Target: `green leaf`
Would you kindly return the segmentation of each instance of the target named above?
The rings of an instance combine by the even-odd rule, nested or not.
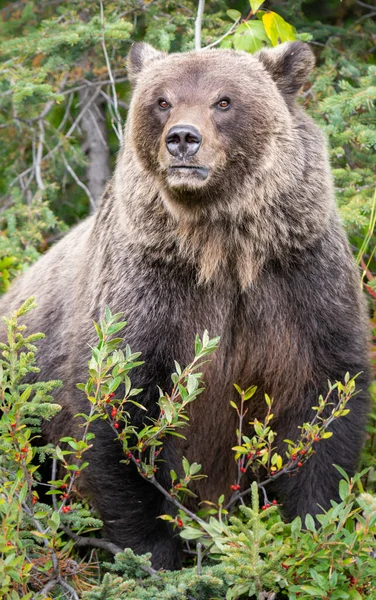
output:
[[[252,11],[254,15],[264,2],[266,0],[250,0],[250,6],[252,10]]]
[[[281,43],[288,41],[294,41],[296,38],[295,29],[288,23],[278,14],[271,11],[264,14],[262,20],[264,25],[265,31],[271,42],[274,47]]]
[[[350,492],[349,485],[349,483],[344,480],[341,480],[339,484],[339,494],[342,501],[345,501]]]
[[[228,38],[224,39],[220,44],[220,48],[227,49],[228,49],[232,48],[233,44],[232,41],[229,36]]]
[[[183,457],[182,462],[183,469],[186,476],[189,476],[190,472],[190,465],[188,461],[185,457]]]
[[[246,400],[250,399],[254,395],[257,390],[257,386],[251,386],[245,391],[244,396],[244,400]]]
[[[20,503],[23,503],[26,497],[28,490],[28,486],[27,482],[25,482],[22,487],[19,495],[19,499]]]
[[[326,578],[322,575],[320,575],[317,571],[312,568],[311,567],[310,572],[311,576],[314,581],[320,588],[320,589],[325,590],[327,591],[330,585],[330,584],[327,577]]]
[[[190,394],[196,390],[198,386],[198,380],[196,376],[192,374],[189,374],[187,378],[187,386],[188,394]]]
[[[184,530],[180,532],[180,536],[184,539],[190,540],[199,539],[203,534],[200,530],[192,528],[193,527],[188,527],[184,529]]]
[[[240,19],[242,15],[241,14],[238,10],[230,9],[226,11],[226,13],[230,18],[231,19],[236,22],[239,18]]]
[[[306,585],[302,585],[304,586],[301,586],[301,589],[306,592],[310,595],[315,596],[319,595],[318,596],[322,597],[326,596],[326,592],[316,587]]]
[[[233,42],[235,50],[243,50],[251,53],[255,53],[263,47],[263,42],[267,42],[267,37],[263,23],[263,22],[255,20],[247,23],[242,23],[237,29],[233,37]]]
[[[309,514],[307,514],[305,518],[305,523],[306,529],[312,532],[316,532],[315,522],[314,521],[313,517]]]

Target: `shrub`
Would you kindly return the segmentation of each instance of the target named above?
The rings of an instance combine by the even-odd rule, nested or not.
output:
[[[41,418],[49,419],[59,410],[50,393],[60,382],[25,383],[24,378],[37,372],[34,343],[43,335],[25,336],[25,326],[18,322],[35,304],[30,300],[8,318],[4,318],[8,334],[7,343],[1,344],[0,501],[2,524],[0,535],[0,590],[5,600],[53,597],[87,598],[143,600],[155,598],[182,599],[236,598],[345,599],[373,598],[372,583],[376,576],[376,498],[367,492],[356,497],[354,490],[364,472],[349,480],[345,472],[339,487],[341,502],[333,502],[330,510],[314,519],[308,514],[303,527],[299,517],[289,524],[283,522],[276,502],[269,502],[267,495],[268,480],[300,469],[313,453],[316,443],[325,443],[330,423],[348,412],[347,402],[355,392],[355,378],[330,385],[327,398],[319,398],[314,421],[302,425],[298,442],[287,441],[284,456],[278,455],[273,448],[272,400],[266,397],[268,411],[264,422],[253,421],[254,436],[243,436],[242,425],[247,413],[247,403],[255,392],[254,386],[244,391],[237,387],[240,400],[232,405],[240,417],[233,452],[239,470],[230,501],[224,506],[224,496],[195,513],[185,506],[185,497],[192,494],[189,483],[202,475],[200,465],[183,460],[183,477],[171,471],[171,489],[162,488],[155,477],[160,450],[167,435],[182,435],[188,423],[186,408],[202,391],[200,367],[217,346],[218,339],[196,338],[194,359],[186,368],[176,364],[171,394],[160,392],[159,417],[138,430],[131,423],[127,409],[128,402],[143,408],[134,398],[140,391],[131,387],[130,371],[140,366],[139,355],[126,346],[124,353],[119,348],[123,338],[115,337],[124,326],[120,314],[112,315],[109,309],[97,327],[98,341],[89,363],[89,380],[79,386],[88,399],[89,414],[85,416],[79,438],[67,437],[62,439],[64,447],[36,446]],[[160,516],[172,522],[189,547],[194,564],[181,572],[154,572],[147,555],[141,557],[87,534],[102,525],[85,503],[75,497],[75,481],[86,467],[85,452],[95,440],[89,426],[96,417],[106,420],[123,446],[125,460],[135,461],[141,477],[146,478],[164,494],[174,508],[174,513]],[[106,571],[100,584],[96,583],[97,572],[93,558],[80,558],[77,548],[95,548],[115,554],[114,563],[103,562],[102,569]],[[39,499],[41,484],[38,464],[47,457],[53,457],[52,479],[49,483],[46,499]],[[239,491],[239,482],[247,470],[252,470],[259,480],[243,492]],[[327,410],[334,392],[336,396],[335,404]],[[244,502],[249,494],[252,499],[249,507]],[[61,476],[56,478],[58,462]],[[122,431],[115,426],[122,422]]]

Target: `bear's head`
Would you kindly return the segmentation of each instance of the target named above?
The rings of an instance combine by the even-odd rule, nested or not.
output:
[[[199,203],[203,200],[218,202],[219,197],[230,190],[233,198],[235,189],[243,186],[245,176],[262,177],[265,171],[272,168],[277,152],[290,136],[293,123],[291,116],[295,94],[306,80],[314,64],[313,54],[306,44],[295,42],[270,50],[264,50],[254,56],[241,52],[218,50],[168,55],[158,51],[144,43],[137,43],[132,46],[128,59],[128,73],[134,89],[130,112],[131,136],[138,157],[144,168],[156,174],[169,198],[186,205]]]
[[[209,280],[233,265],[243,288],[255,279],[268,259],[286,260],[315,242],[327,224],[334,208],[331,177],[325,141],[319,129],[296,103],[296,94],[307,78],[314,64],[314,58],[309,46],[300,42],[292,42],[270,49],[264,49],[254,55],[231,50],[213,49],[167,55],[144,43],[133,44],[128,59],[128,71],[133,90],[125,133],[125,142],[119,155],[114,180],[114,193],[118,202],[120,220],[126,222],[128,234],[152,252],[161,252],[164,257],[173,255],[171,248],[177,247],[178,253],[198,267],[200,280]]]

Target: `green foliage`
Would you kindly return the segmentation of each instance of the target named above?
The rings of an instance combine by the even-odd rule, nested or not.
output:
[[[64,228],[57,220],[50,208],[47,199],[43,201],[40,193],[36,193],[31,199],[29,204],[25,204],[17,189],[14,195],[14,205],[0,213],[0,227],[2,231],[0,238],[0,293],[4,293],[17,273],[35,261],[46,247],[46,235],[55,231],[57,227]],[[47,195],[53,196],[55,186],[51,185]]]
[[[312,598],[357,600],[374,597],[373,585],[376,575],[376,561],[373,555],[376,538],[376,503],[374,497],[365,494],[356,499],[353,490],[357,477],[350,481],[346,476],[340,485],[341,503],[335,503],[327,513],[317,516],[319,527],[309,515],[303,528],[299,517],[289,525],[283,522],[277,508],[273,506],[264,511],[260,510],[257,483],[252,484],[252,507],[241,506],[238,516],[231,517],[228,524],[218,523],[212,534],[212,539],[218,562],[207,567],[185,569],[181,572],[163,572],[149,576],[136,570],[138,565],[147,565],[148,556],[134,557],[130,551],[117,556],[113,565],[107,565],[111,571],[116,571],[119,575],[106,574],[101,584],[83,595],[86,600],[94,600],[100,598],[126,600],[148,600],[156,597],[176,600],[196,598],[204,599],[215,598],[229,600],[244,598],[272,598],[275,593],[281,598],[310,600]]]
[[[294,442],[286,441],[286,459],[276,453],[273,444],[275,434],[272,429],[272,400],[266,396],[268,412],[264,423],[253,420],[254,435],[251,439],[242,434],[242,426],[247,412],[246,405],[257,389],[252,387],[244,391],[238,386],[239,402],[232,404],[238,415],[237,445],[234,450],[239,482],[249,468],[258,481],[241,493],[235,483],[230,501],[224,506],[224,496],[195,513],[185,505],[186,497],[195,496],[188,487],[200,476],[200,465],[183,460],[181,477],[171,471],[171,490],[163,489],[154,476],[160,465],[158,456],[167,435],[178,435],[189,422],[186,408],[202,391],[200,368],[217,346],[218,339],[211,340],[206,332],[202,339],[196,338],[194,360],[184,369],[176,362],[176,371],[172,376],[173,390],[168,394],[160,390],[159,418],[149,419],[138,430],[132,423],[128,412],[129,404],[144,408],[134,400],[140,390],[131,388],[130,371],[140,366],[139,355],[127,347],[124,354],[119,347],[123,338],[116,337],[125,325],[120,314],[113,314],[109,309],[96,327],[98,341],[89,363],[89,380],[78,387],[86,394],[90,408],[88,415],[76,415],[81,424],[81,436],[62,438],[63,447],[35,447],[41,418],[49,419],[59,410],[50,393],[60,382],[23,383],[27,375],[38,371],[35,362],[36,343],[43,335],[24,336],[25,326],[18,323],[34,306],[32,298],[5,320],[8,332],[7,343],[1,344],[0,503],[2,522],[0,533],[0,575],[2,598],[12,600],[45,597],[46,590],[57,599],[62,593],[73,599],[78,590],[85,599],[106,598],[145,600],[158,597],[167,599],[218,598],[233,600],[240,598],[265,598],[276,592],[290,599],[316,597],[325,598],[372,598],[372,582],[376,574],[376,560],[373,554],[376,540],[376,500],[369,492],[355,497],[354,490],[364,473],[357,474],[351,481],[344,472],[340,487],[341,503],[332,502],[332,509],[315,520],[308,515],[303,529],[299,518],[289,525],[283,522],[276,502],[269,503],[266,493],[268,482],[284,473],[300,469],[313,453],[316,442],[325,443],[330,423],[346,414],[348,401],[355,391],[354,378],[331,385],[326,399],[320,397],[313,422],[302,424],[300,438]],[[184,540],[197,549],[196,565],[179,572],[155,572],[151,567],[149,554],[139,558],[128,549],[117,553],[113,563],[103,562],[104,577],[98,586],[90,570],[92,563],[77,562],[73,542],[118,552],[105,542],[83,535],[102,526],[89,509],[75,498],[75,484],[86,466],[85,453],[96,440],[89,427],[96,418],[103,418],[123,445],[125,460],[133,461],[141,475],[164,494],[176,516],[166,514],[161,517],[173,523]],[[52,504],[40,500],[39,471],[34,459],[37,454],[54,456],[53,478],[48,485],[46,499],[52,498]],[[334,392],[338,395],[331,410],[325,410],[333,399]],[[250,493],[252,498],[250,507],[243,502]],[[56,479],[57,463],[64,474]],[[264,503],[260,506],[259,489]]]
[[[62,539],[62,527],[67,524],[74,532],[101,526],[101,522],[94,518],[91,512],[77,503],[73,504],[71,515],[64,510],[66,501],[64,496],[52,506],[39,501],[40,479],[38,463],[43,462],[46,456],[54,453],[51,445],[37,446],[41,419],[49,420],[60,411],[60,406],[55,403],[51,392],[62,383],[57,381],[25,383],[25,378],[40,371],[35,363],[36,342],[45,336],[39,333],[24,336],[26,326],[19,323],[36,304],[31,298],[9,317],[3,319],[7,329],[7,343],[0,343],[0,506],[1,523],[0,536],[0,595],[5,600],[26,600],[38,597],[31,590],[41,590],[46,582],[56,580],[56,584],[68,590],[70,586],[60,577],[66,568],[65,559],[67,553],[71,550],[72,542]]]

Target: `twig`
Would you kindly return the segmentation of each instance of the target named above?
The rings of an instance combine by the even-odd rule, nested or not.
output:
[[[61,131],[64,127],[70,115],[70,111],[73,100],[74,95],[73,92],[69,94],[68,100],[63,118],[60,124],[57,129],[57,131]]]
[[[41,172],[41,166],[43,150],[44,140],[45,137],[44,132],[44,127],[42,118],[40,118],[38,122],[39,130],[39,138],[37,151],[36,155],[35,166],[35,176],[38,187],[40,190],[44,190],[45,186],[42,179]]]
[[[113,127],[116,134],[119,140],[120,144],[122,144],[123,137],[122,128],[122,124],[117,101],[117,96],[114,78],[112,72],[110,63],[106,47],[105,40],[104,13],[103,6],[103,2],[104,1],[100,0],[100,14],[102,37],[102,47],[105,59],[111,87],[113,98],[113,106],[115,114],[116,120],[116,125],[112,122]]]
[[[202,49],[202,50],[206,50],[211,48],[219,44],[227,37],[232,34],[235,29],[239,23],[241,19],[241,17],[239,17],[232,25],[230,29],[228,31],[215,41],[208,45],[203,48]]]
[[[84,190],[88,197],[90,205],[91,211],[95,211],[96,209],[96,204],[93,197],[90,192],[88,188],[79,178],[67,161],[65,156],[63,153],[63,159],[65,166],[67,170],[78,185]]]
[[[201,37],[202,21],[204,12],[205,4],[205,0],[199,0],[198,3],[197,14],[195,22],[195,50],[197,51],[201,50]]]
[[[65,589],[70,592],[70,593],[74,600],[80,600],[74,588],[70,585],[59,575],[57,579],[58,583]]]
[[[55,481],[56,480],[57,468],[57,459],[55,458],[53,458],[52,465],[52,471],[51,475],[52,481]],[[58,510],[58,508],[56,496],[54,493],[52,496],[52,501],[54,510]]]
[[[42,597],[46,597],[48,592],[52,589],[58,584],[58,580],[57,579],[53,579],[48,582],[39,593],[40,596]]]
[[[356,0],[356,2],[355,3],[360,6],[368,9],[372,11],[375,10],[375,7],[368,4],[360,0]]]
[[[62,526],[62,528],[67,535],[74,541],[77,547],[89,547],[93,548],[106,550],[114,555],[124,551],[122,548],[111,542],[103,539],[96,538],[92,538],[81,536],[77,534],[70,530],[70,528],[66,526]],[[140,567],[147,573],[151,576],[155,576],[157,573],[157,571],[151,567],[145,566]]]
[[[111,80],[100,80],[94,81],[84,80],[84,83],[81,84],[61,92],[64,96],[88,87],[92,87],[103,86],[111,83]],[[128,81],[128,77],[124,76],[125,77],[114,78],[115,84],[124,82]],[[0,98],[8,93],[8,91],[0,94]]]
[[[197,544],[197,575],[200,576],[202,575],[202,544],[203,543],[199,542]]]

